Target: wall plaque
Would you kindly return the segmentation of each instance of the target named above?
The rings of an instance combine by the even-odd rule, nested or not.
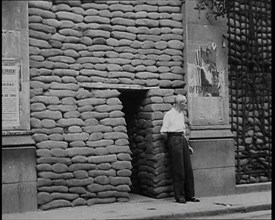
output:
[[[17,127],[20,125],[19,110],[19,86],[20,82],[19,79],[20,63],[18,60],[12,59],[2,59],[2,127],[5,128],[13,127]]]

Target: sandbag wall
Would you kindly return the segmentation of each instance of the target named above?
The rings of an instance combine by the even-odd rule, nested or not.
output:
[[[38,204],[41,209],[48,209],[58,207],[84,205],[90,205],[100,203],[108,203],[118,201],[128,201],[131,182],[130,178],[132,166],[128,139],[124,116],[121,103],[117,97],[120,93],[115,90],[94,90],[90,91],[82,89],[76,91],[66,90],[62,87],[54,89],[58,92],[54,96],[50,95],[50,91],[40,96],[36,96],[31,99],[31,122],[34,140],[36,141],[37,151],[38,195]]]
[[[41,76],[46,82],[48,75],[54,75],[54,79],[63,83],[88,82],[97,82],[144,85],[149,86],[158,86],[168,88],[176,88],[185,86],[183,75],[183,30],[181,8],[182,1],[178,0],[142,1],[97,1],[90,3],[82,3],[78,1],[63,1],[59,0],[54,2],[47,2],[29,1],[30,58],[31,76]]]
[[[132,128],[137,132],[134,132],[134,145],[130,145],[133,160],[132,163],[133,167],[132,172],[132,186],[131,188],[133,192],[137,192],[154,198],[162,198],[171,196],[173,191],[169,155],[163,139],[160,133],[160,130],[164,113],[171,109],[174,99],[174,89],[152,89],[147,93],[145,98],[142,103],[135,119],[136,127]]]
[[[162,88],[170,88],[181,93],[185,84],[183,69],[183,37],[182,16],[180,12],[182,2],[178,0],[124,1],[57,1],[29,1],[29,26],[31,122],[31,126],[37,146],[38,198],[39,209],[47,209],[66,206],[87,205],[120,201],[127,201],[131,183],[131,158],[125,123],[121,110],[122,106],[117,99],[119,92],[115,90],[97,90],[82,88],[79,83],[86,82],[154,86],[158,86]]]
[[[229,15],[229,59],[230,69],[229,73],[230,87],[230,105],[231,109],[230,114],[231,118],[232,130],[235,136],[236,156],[236,178],[237,184],[246,184],[251,183],[266,182],[271,180],[271,168],[272,164],[271,160],[272,128],[272,115],[271,111],[272,107],[271,86],[272,51],[271,28],[271,0],[261,1],[249,1],[241,0],[234,3],[235,9]]]

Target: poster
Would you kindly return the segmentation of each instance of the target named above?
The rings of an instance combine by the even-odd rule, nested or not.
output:
[[[17,60],[11,59],[2,59],[2,126],[3,128],[12,127],[17,127],[20,125],[19,112],[19,76],[20,64]]]
[[[198,50],[196,50],[195,59],[195,65],[192,65],[190,70],[189,88],[189,92],[201,97],[218,97],[223,96],[224,78],[224,72],[219,70],[218,71],[216,57],[217,52],[217,48],[214,43],[211,47],[207,46],[200,46]]]
[[[193,125],[215,125],[224,123],[226,113],[224,111],[226,97],[225,76],[225,70],[223,67],[222,59],[218,55],[218,46],[214,43],[209,44],[198,45],[191,57],[193,62],[188,63],[187,67],[188,77],[188,101],[190,104],[190,120]]]

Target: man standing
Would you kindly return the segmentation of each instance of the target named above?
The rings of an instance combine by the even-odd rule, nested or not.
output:
[[[186,138],[186,129],[184,115],[184,110],[187,106],[187,100],[185,96],[179,94],[175,98],[175,102],[172,109],[167,112],[164,116],[163,120],[163,124],[160,131],[167,141],[167,145],[170,155],[172,166],[173,185],[174,189],[174,195],[177,202],[182,203],[186,203],[186,201],[199,202],[199,200],[194,197],[194,180],[192,167],[191,165],[190,154],[189,150],[193,151],[191,147],[189,147],[188,142]]]

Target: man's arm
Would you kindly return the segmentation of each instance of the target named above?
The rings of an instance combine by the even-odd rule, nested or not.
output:
[[[169,120],[167,114],[165,114],[163,119],[163,123],[161,128],[160,131],[161,134],[164,140],[167,140],[167,135],[169,124]]]
[[[184,134],[186,139],[188,140],[186,141],[189,141],[190,133],[190,129],[187,127],[185,130]]]
[[[193,154],[194,152],[193,148],[190,146],[189,141],[191,131],[190,131],[189,127],[187,127],[185,133],[185,137],[188,143],[188,147],[189,147],[190,154]]]

